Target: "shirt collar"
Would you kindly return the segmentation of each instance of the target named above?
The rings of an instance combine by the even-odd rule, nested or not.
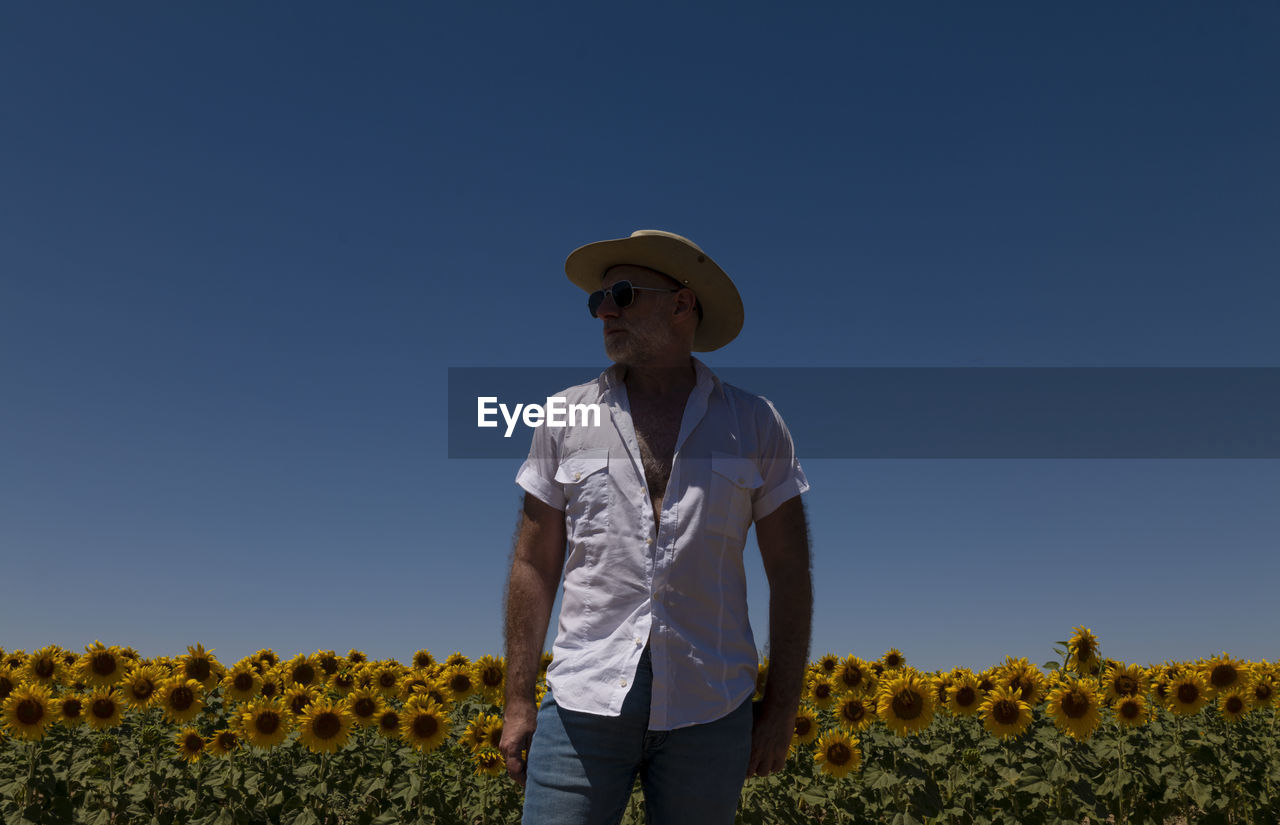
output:
[[[700,392],[710,395],[712,391],[721,390],[722,386],[719,377],[698,358],[691,356],[695,371],[695,384],[694,393]],[[603,372],[598,381],[599,387],[602,395],[618,389],[624,386],[623,375],[624,370],[623,365],[615,363]]]

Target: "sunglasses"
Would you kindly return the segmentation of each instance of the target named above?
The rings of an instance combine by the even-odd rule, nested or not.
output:
[[[607,294],[611,294],[615,305],[620,309],[628,307],[633,303],[636,291],[646,291],[672,293],[680,291],[681,287],[666,289],[635,286],[627,280],[621,280],[605,290],[599,290],[590,294],[587,304],[591,317],[598,317],[597,312]]]

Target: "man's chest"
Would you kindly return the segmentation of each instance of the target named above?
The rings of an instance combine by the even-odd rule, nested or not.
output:
[[[632,421],[650,495],[655,498],[661,498],[665,492],[670,475],[676,446],[684,413],[684,403],[655,403],[642,402],[632,405]]]

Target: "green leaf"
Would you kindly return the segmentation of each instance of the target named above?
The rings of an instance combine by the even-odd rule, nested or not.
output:
[[[1055,671],[1059,670],[1060,666],[1059,662],[1055,661],[1048,661],[1043,664],[1042,667],[1048,670]]]
[[[1183,787],[1188,796],[1201,808],[1207,807],[1209,802],[1212,797],[1211,789],[1194,779],[1189,779]]]

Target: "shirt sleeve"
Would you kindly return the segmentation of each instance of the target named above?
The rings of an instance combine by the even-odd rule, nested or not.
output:
[[[552,427],[543,426],[534,428],[529,455],[518,471],[515,480],[520,487],[551,507],[561,511],[566,509],[567,500],[562,487],[554,478],[559,464],[559,445],[551,434]]]
[[[763,425],[758,442],[760,446],[759,463],[764,483],[755,490],[753,497],[753,520],[758,521],[771,513],[786,501],[809,490],[810,486],[796,456],[792,439],[786,426],[773,404],[766,399],[762,399],[767,406],[767,412],[762,415]]]

